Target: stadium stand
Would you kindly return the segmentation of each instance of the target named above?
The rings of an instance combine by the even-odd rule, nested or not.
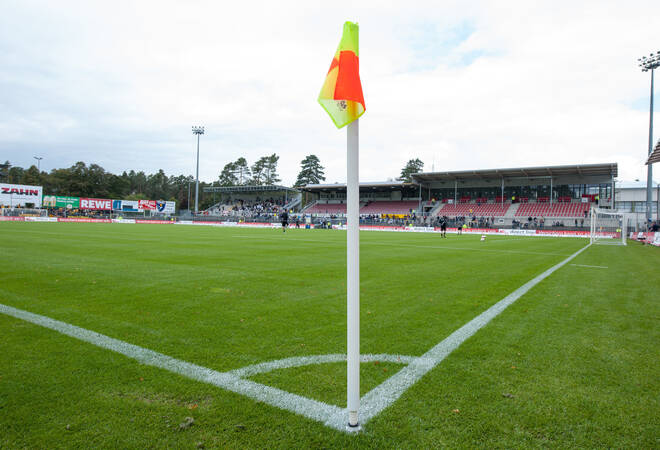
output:
[[[451,217],[469,216],[486,217],[503,217],[511,206],[511,203],[488,203],[484,204],[468,203],[461,203],[459,204],[447,204],[436,212],[436,215]]]
[[[359,214],[409,214],[413,210],[417,210],[419,206],[419,201],[373,201],[364,206],[360,210]]]
[[[565,201],[561,203],[531,203],[521,204],[515,215],[517,217],[557,217],[580,218],[588,217],[587,216],[592,204],[579,202],[567,203]]]
[[[305,214],[346,214],[346,205],[342,203],[343,204],[333,203],[317,203],[306,209],[304,211]]]

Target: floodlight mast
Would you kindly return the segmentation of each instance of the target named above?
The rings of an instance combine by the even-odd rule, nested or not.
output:
[[[33,156],[33,158],[37,160],[38,170],[40,173],[40,161],[44,158],[42,157]]]
[[[654,53],[651,53],[649,57],[644,56],[638,59],[639,66],[643,72],[651,71],[650,105],[649,134],[648,156],[653,152],[653,119],[654,97],[654,69],[660,67],[660,50]],[[652,164],[648,164],[647,187],[646,215],[647,223],[652,220],[652,207],[653,203],[652,198],[652,190],[653,186],[652,173]]]
[[[195,199],[195,214],[199,212],[198,205],[199,183],[199,141],[200,135],[204,134],[204,126],[192,126],[192,133],[197,136],[197,152],[196,175]]]

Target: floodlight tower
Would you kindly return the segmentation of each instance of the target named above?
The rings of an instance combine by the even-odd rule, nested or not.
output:
[[[199,212],[198,211],[198,203],[199,181],[199,141],[200,135],[204,134],[204,126],[192,126],[192,133],[197,136],[197,153],[196,176],[195,200],[195,213]]]
[[[644,56],[638,59],[639,66],[643,72],[651,71],[650,107],[649,138],[649,144],[648,151],[649,157],[653,150],[653,119],[654,97],[654,70],[660,66],[660,50],[655,53],[651,53],[649,57]],[[647,224],[652,218],[652,186],[653,182],[652,177],[652,164],[648,164],[647,191],[646,214]]]
[[[38,168],[39,173],[40,171],[40,162],[43,158],[44,157],[40,157],[34,156],[33,158],[37,160]]]

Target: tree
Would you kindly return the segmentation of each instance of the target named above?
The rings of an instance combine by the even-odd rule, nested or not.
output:
[[[234,186],[238,184],[238,179],[236,175],[235,163],[231,162],[226,164],[223,169],[219,176],[219,184],[222,186]]]
[[[320,165],[320,161],[318,157],[312,154],[307,156],[305,159],[301,161],[301,170],[298,175],[297,180],[294,186],[299,187],[308,184],[317,184],[321,181],[325,181],[324,172],[324,167]]]
[[[21,179],[21,184],[30,185],[41,185],[41,177],[39,172],[36,166],[33,165],[25,171]]]
[[[251,168],[252,172],[252,183],[255,185],[264,185],[264,172],[268,157],[263,157],[253,164]]]
[[[249,167],[246,159],[240,156],[234,163],[234,167],[235,175],[238,181],[237,184],[242,185],[249,184],[250,178],[250,167]]]
[[[421,172],[422,168],[423,168],[424,164],[420,159],[416,158],[417,159],[412,159],[407,162],[406,166],[402,169],[400,177],[398,179],[399,181],[408,182],[412,182],[411,175],[417,173]]]
[[[11,166],[10,162],[7,159],[4,164],[0,164],[0,181],[6,181],[9,175],[9,169]]]
[[[169,190],[169,181],[167,176],[161,168],[156,174],[150,174],[147,178],[147,184],[146,193],[148,198],[155,199],[165,199],[169,198],[168,192]]]
[[[264,185],[274,185],[282,180],[277,175],[277,164],[280,157],[275,154],[273,154],[267,157],[266,157],[264,169]]]
[[[22,167],[16,166],[14,166],[9,168],[8,175],[8,183],[16,184],[20,183],[22,178],[25,171]]]

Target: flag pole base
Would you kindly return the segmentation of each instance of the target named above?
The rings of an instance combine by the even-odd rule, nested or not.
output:
[[[359,426],[358,417],[358,412],[356,411],[349,411],[349,421],[348,423],[349,427],[353,427],[354,428]]]

